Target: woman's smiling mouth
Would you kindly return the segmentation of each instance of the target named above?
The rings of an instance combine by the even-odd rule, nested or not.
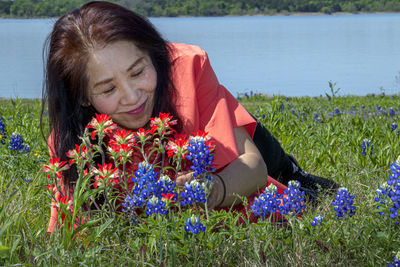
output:
[[[146,105],[146,101],[147,102],[146,100],[144,103],[137,108],[129,111],[126,113],[133,115],[139,114],[139,113],[143,111]]]

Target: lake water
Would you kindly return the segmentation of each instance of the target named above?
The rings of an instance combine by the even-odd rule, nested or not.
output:
[[[243,17],[162,18],[150,19],[168,41],[197,44],[208,52],[213,67],[221,83],[235,95],[250,91],[272,95],[279,94],[290,96],[317,96],[329,92],[328,81],[336,82],[341,95],[362,95],[382,92],[392,94],[400,92],[400,14],[370,14],[362,15]],[[42,50],[45,38],[51,30],[55,19],[0,19],[0,97],[20,97],[29,98],[41,96],[42,80],[43,75]]]

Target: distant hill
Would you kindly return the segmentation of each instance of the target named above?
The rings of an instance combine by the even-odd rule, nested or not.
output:
[[[339,12],[347,12],[351,13],[366,12],[400,12],[400,0],[228,0],[224,1],[220,0],[114,0],[113,2],[120,4],[143,15],[152,17],[169,16],[217,16],[240,15],[263,15],[286,14],[302,12],[307,13],[312,13],[316,12],[328,14]],[[57,17],[80,6],[89,1],[79,0],[0,0],[0,17]]]

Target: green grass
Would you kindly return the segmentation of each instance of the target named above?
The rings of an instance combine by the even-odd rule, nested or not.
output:
[[[89,229],[86,237],[87,245],[77,239],[68,245],[63,233],[50,234],[46,232],[50,208],[50,199],[45,188],[48,183],[46,176],[39,167],[48,160],[47,145],[40,132],[39,123],[40,102],[35,100],[0,100],[0,116],[4,117],[8,136],[15,131],[21,133],[26,144],[30,145],[30,153],[23,154],[8,150],[8,145],[0,145],[0,265],[70,265],[89,266],[93,265],[172,266],[180,265],[217,266],[306,266],[310,265],[321,266],[329,265],[342,266],[381,266],[393,261],[393,257],[400,249],[399,227],[388,217],[378,216],[374,199],[376,189],[388,179],[390,164],[394,162],[399,154],[400,133],[391,130],[392,123],[398,123],[400,96],[378,96],[353,97],[313,98],[306,97],[290,98],[288,102],[282,96],[270,97],[252,96],[248,99],[242,99],[241,103],[261,120],[279,141],[287,152],[294,155],[305,171],[334,179],[355,195],[356,214],[352,217],[336,221],[331,203],[334,197],[323,197],[316,208],[308,207],[301,219],[293,219],[290,223],[280,224],[265,222],[236,225],[237,214],[222,212],[211,212],[209,220],[203,222],[207,227],[206,231],[196,236],[186,233],[183,228],[188,211],[183,214],[170,213],[159,221],[156,217],[147,218],[146,223],[134,226],[118,221],[104,221]],[[362,157],[361,146],[363,139],[370,139],[375,146],[371,156]],[[319,226],[314,228],[310,224],[314,215],[323,215],[326,220]],[[384,112],[392,108],[397,115],[391,116],[377,110],[378,104]],[[319,113],[322,120],[318,123],[314,118],[313,112]],[[329,115],[336,107],[341,111],[337,116]],[[32,177],[31,183],[23,180]],[[285,108],[281,114],[281,103]]]

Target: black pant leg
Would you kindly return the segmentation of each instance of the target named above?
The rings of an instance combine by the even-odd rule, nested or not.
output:
[[[267,130],[265,126],[261,123],[253,116],[253,117],[257,122],[257,126],[254,133],[253,140],[255,144],[259,150],[266,164],[268,171],[269,176],[287,185],[287,183],[293,171],[293,163],[285,152],[276,138]]]

